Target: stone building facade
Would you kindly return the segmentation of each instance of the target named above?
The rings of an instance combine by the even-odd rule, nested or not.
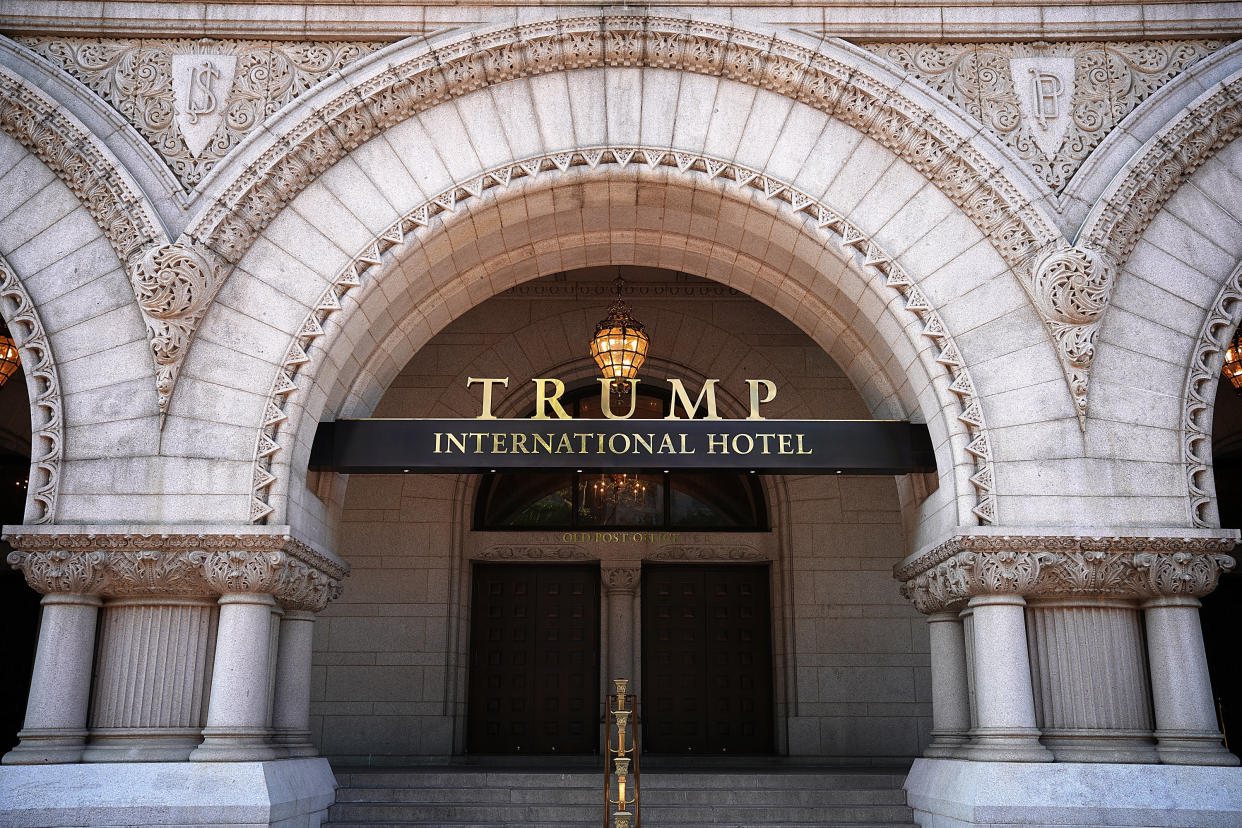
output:
[[[10,564],[43,599],[24,725],[0,772],[3,818],[15,824],[319,824],[335,789],[331,766],[452,761],[472,754],[480,573],[580,565],[595,579],[591,682],[627,673],[646,694],[653,572],[762,571],[768,621],[764,752],[798,762],[913,765],[905,787],[921,824],[1224,825],[1242,821],[1242,770],[1223,744],[1198,608],[1233,566],[1240,517],[1217,497],[1212,451],[1242,429],[1217,385],[1225,350],[1242,314],[1242,4],[1226,3],[1072,5],[707,3],[699,6],[203,4],[10,1],[0,13],[0,311],[20,347],[31,418],[25,517],[6,527]],[[719,379],[724,414],[744,416],[746,378],[770,377],[781,390],[768,416],[792,419],[895,419],[927,424],[937,471],[894,476],[738,475],[758,506],[750,524],[611,533],[490,522],[483,495],[499,484],[488,474],[343,475],[309,466],[318,424],[353,417],[477,417],[479,377],[510,377],[494,401],[500,417],[528,417],[535,376],[593,388],[597,371],[586,344],[618,274],[652,338],[647,378]]]

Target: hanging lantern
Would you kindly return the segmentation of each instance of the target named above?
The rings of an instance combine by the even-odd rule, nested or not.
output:
[[[0,386],[4,385],[20,366],[20,360],[16,343],[5,326],[0,322]]]
[[[1234,335],[1225,352],[1224,361],[1222,368],[1224,375],[1228,378],[1236,393],[1242,396],[1242,327]]]
[[[644,331],[644,325],[632,317],[630,305],[622,299],[623,279],[619,276],[614,283],[617,295],[605,318],[597,324],[590,346],[591,353],[606,379],[625,380],[636,378],[639,369],[645,361],[649,345],[649,338]],[[614,384],[614,391],[620,394],[628,393],[630,385],[627,381]]]

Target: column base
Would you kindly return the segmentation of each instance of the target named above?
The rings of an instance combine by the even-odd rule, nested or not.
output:
[[[959,732],[938,732],[934,730],[931,732],[932,740],[922,754],[930,758],[960,758],[964,756],[964,752],[968,745],[969,739],[965,733]]]
[[[207,728],[202,731],[203,742],[189,754],[188,759],[192,762],[260,762],[283,758],[280,753],[269,742],[269,733],[268,729],[230,728]]]
[[[1039,742],[1040,731],[1034,728],[981,729],[976,728],[970,732],[970,741],[958,755],[977,761],[1016,762],[1054,762],[1053,754]]]
[[[1156,750],[1162,763],[1173,765],[1196,765],[1235,766],[1239,765],[1238,757],[1224,748],[1221,734],[1217,732],[1201,732],[1157,730],[1155,734],[1157,741]]]
[[[82,756],[82,762],[136,762],[185,761],[202,741],[202,729],[182,729],[134,728],[100,729],[91,730],[90,740]]]
[[[83,730],[50,730],[24,729],[18,733],[20,743],[0,759],[0,764],[17,765],[69,764],[81,761],[84,749],[87,731]]]
[[[1059,763],[1036,765],[937,759],[916,759],[904,786],[918,825],[939,828],[965,828],[969,826],[1056,826],[1060,828],[1106,826],[1118,828],[1213,828],[1242,824],[1242,769],[1215,767],[1178,767],[1162,765]]]
[[[212,825],[277,826],[281,828],[319,828],[335,798],[336,781],[326,759],[293,759],[280,761],[208,764],[176,763],[133,763],[61,765],[45,767],[0,767],[0,789],[4,806],[0,821],[13,828],[33,828],[50,825],[97,826],[139,825],[152,826]]]
[[[271,745],[285,756],[292,758],[309,758],[318,756],[318,752],[312,743],[310,731],[289,731],[275,730],[272,736]]]
[[[1051,751],[1058,762],[1083,762],[1137,764],[1155,764],[1161,761],[1149,731],[1113,731],[1089,729],[1058,729],[1043,731],[1042,743]]]

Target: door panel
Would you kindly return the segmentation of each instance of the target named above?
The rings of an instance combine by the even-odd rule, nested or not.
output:
[[[772,667],[767,566],[645,565],[643,569],[643,680],[646,750],[655,753],[768,753],[772,751]]]
[[[474,569],[467,734],[468,750],[473,753],[592,753],[598,749],[599,573],[596,566],[514,565],[476,565]]]

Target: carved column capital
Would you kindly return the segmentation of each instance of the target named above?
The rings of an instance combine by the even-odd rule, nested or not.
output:
[[[285,608],[316,612],[340,594],[340,582],[348,573],[348,567],[335,558],[319,552],[284,533],[73,532],[74,527],[59,526],[9,535],[5,537],[15,548],[7,560],[24,572],[31,586],[42,593],[80,593],[116,597],[145,596],[206,596],[241,593],[272,594]]]
[[[1008,535],[989,533],[956,535],[895,568],[895,575],[902,583],[902,592],[922,613],[933,613],[960,607],[973,596],[995,594],[1048,597],[1088,596],[1136,601],[1171,595],[1198,597],[1214,589],[1221,573],[1233,569],[1234,559],[1226,553],[1237,543],[1233,533],[1188,533],[1185,537],[1171,534],[1134,536],[1055,534]]]
[[[18,549],[7,555],[7,563],[23,572],[29,585],[39,593],[102,594],[108,585],[111,576],[106,566],[107,554],[99,550],[48,549],[29,551]]]
[[[640,569],[636,567],[606,567],[600,570],[605,592],[633,593],[637,588],[640,578]]]

